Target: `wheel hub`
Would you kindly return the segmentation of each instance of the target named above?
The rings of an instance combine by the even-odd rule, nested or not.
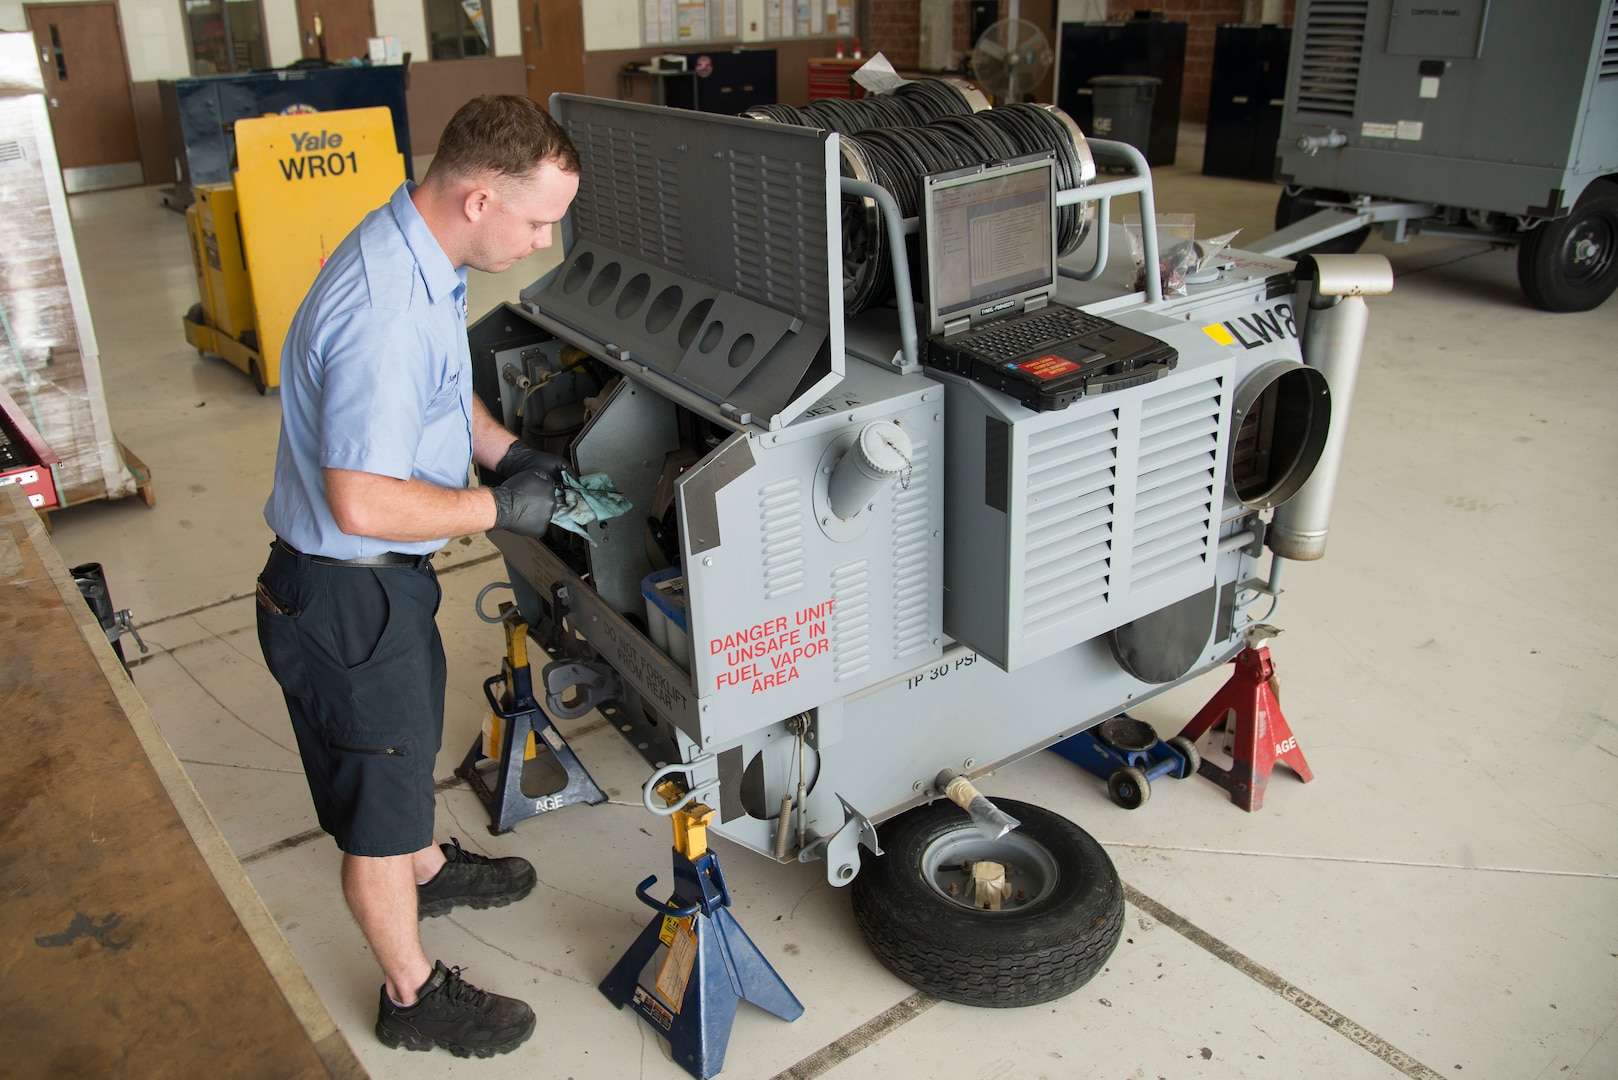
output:
[[[1590,284],[1603,278],[1611,271],[1614,260],[1614,241],[1618,236],[1618,224],[1604,217],[1596,216],[1580,224],[1571,231],[1564,243],[1562,255],[1567,276],[1575,284]]]
[[[973,826],[967,825],[939,837],[924,849],[921,860],[922,877],[934,891],[958,906],[989,914],[999,911],[1014,911],[1036,903],[1050,894],[1060,878],[1056,863],[1045,847],[1013,831],[994,841],[986,840]]]

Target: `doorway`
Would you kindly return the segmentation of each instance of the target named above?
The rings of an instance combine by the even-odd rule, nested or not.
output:
[[[68,194],[144,184],[127,60],[115,2],[24,5],[39,57],[52,131]]]
[[[297,0],[296,5],[302,56],[307,59],[321,59],[335,63],[369,56],[369,38],[376,36],[374,10],[371,0]]]
[[[554,92],[584,93],[584,43],[580,0],[518,0],[523,34],[522,51],[526,71],[528,96],[548,108],[549,97]]]

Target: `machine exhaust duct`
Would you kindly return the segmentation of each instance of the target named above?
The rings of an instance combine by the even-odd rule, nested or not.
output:
[[[1332,418],[1318,466],[1289,501],[1277,509],[1266,542],[1281,557],[1303,561],[1319,559],[1324,555],[1332,503],[1346,439],[1349,414],[1368,318],[1364,296],[1386,294],[1392,290],[1393,276],[1389,261],[1381,255],[1305,255],[1297,267],[1298,306],[1301,310],[1307,297],[1308,312],[1302,339],[1303,362],[1323,376],[1330,389]]]

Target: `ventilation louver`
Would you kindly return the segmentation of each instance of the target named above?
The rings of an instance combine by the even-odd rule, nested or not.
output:
[[[1618,0],[1612,0],[1609,7],[1606,29],[1602,44],[1602,50],[1599,62],[1598,77],[1600,81],[1618,80]]]
[[[1296,111],[1350,117],[1354,114],[1366,33],[1369,0],[1318,0],[1309,5],[1303,27],[1304,43],[1298,82]]]

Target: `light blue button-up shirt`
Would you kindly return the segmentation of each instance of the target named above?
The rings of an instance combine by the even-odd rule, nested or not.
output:
[[[466,323],[466,269],[453,267],[408,196],[414,185],[408,181],[345,238],[323,266],[293,319],[280,359],[282,419],[273,488],[263,514],[276,535],[306,553],[345,560],[392,551],[425,555],[443,546],[445,539],[409,543],[346,535],[338,528],[325,497],[323,468],[363,471],[399,479],[417,478],[443,487],[467,488],[472,455],[472,379]]]

